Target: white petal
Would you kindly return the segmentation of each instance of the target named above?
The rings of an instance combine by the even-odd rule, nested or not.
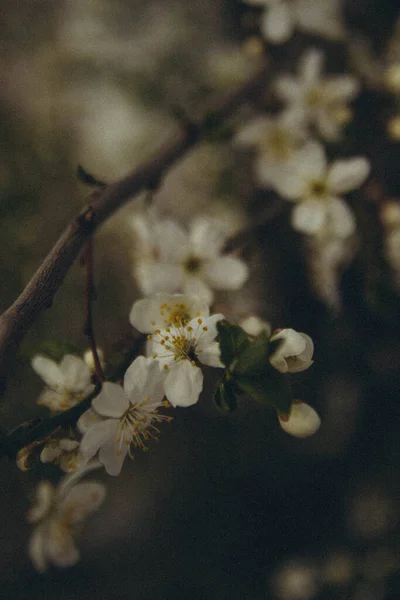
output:
[[[172,293],[177,292],[181,290],[184,272],[181,264],[175,264],[156,262],[150,263],[147,261],[144,263],[137,262],[134,270],[134,274],[142,292],[147,295],[155,294],[159,292]]]
[[[309,187],[308,181],[304,178],[294,162],[295,158],[281,167],[276,167],[275,173],[271,179],[271,185],[276,191],[279,194],[285,199],[293,201],[298,201],[306,195]]]
[[[34,523],[42,519],[49,510],[52,504],[54,496],[54,488],[52,484],[47,481],[42,481],[37,485],[36,492],[36,498],[35,503],[28,512],[26,518],[29,523]]]
[[[160,221],[154,228],[154,238],[159,254],[159,258],[160,262],[171,263],[176,263],[182,261],[189,252],[190,248],[188,234],[175,222],[171,220],[166,220],[164,221]]]
[[[159,361],[139,355],[126,371],[124,379],[124,388],[132,404],[141,403],[147,396],[156,403],[161,401],[164,395],[164,385],[165,373],[161,371]]]
[[[333,103],[340,102],[347,102],[353,99],[359,93],[360,85],[358,80],[354,77],[350,75],[344,75],[340,76],[336,76],[325,82],[323,92],[327,102]]]
[[[92,408],[90,408],[83,413],[77,422],[77,426],[79,433],[83,434],[93,425],[104,420],[101,416],[96,413]]]
[[[171,316],[180,313],[184,314],[189,319],[193,317],[197,314],[208,315],[209,311],[208,305],[203,299],[185,294],[164,294],[160,293],[153,297],[139,300],[135,302],[130,314],[130,322],[135,328],[144,333],[151,333],[156,328],[164,328],[171,325]]]
[[[89,366],[79,357],[72,355],[65,355],[60,364],[60,369],[63,376],[64,386],[69,390],[76,392],[83,392],[87,390],[90,385],[93,390],[95,388],[91,383],[91,371]]]
[[[269,323],[265,321],[254,315],[250,315],[239,322],[240,327],[244,330],[247,334],[255,337],[264,332],[269,336],[271,335],[271,327]]]
[[[209,307],[212,303],[214,298],[214,294],[208,285],[198,277],[187,277],[185,281],[183,291],[187,294],[202,300]]]
[[[217,323],[225,318],[221,313],[217,313],[207,317],[202,317],[200,324],[198,318],[193,320],[187,325],[192,327],[194,332],[194,336],[196,339],[196,344],[198,348],[205,348],[209,344],[214,341],[218,334]]]
[[[342,0],[325,0],[321,1],[311,0],[296,0],[294,8],[298,25],[301,29],[333,39],[341,39],[345,34],[345,30],[341,20]]]
[[[274,3],[263,16],[261,24],[261,32],[266,39],[272,43],[278,44],[284,42],[289,39],[293,32],[294,24],[291,10],[285,2],[281,2],[277,3]]]
[[[331,198],[327,204],[327,224],[331,233],[340,238],[347,238],[355,232],[356,228],[356,224],[354,216],[351,210],[345,202],[340,198]]]
[[[330,190],[335,194],[342,194],[358,188],[365,180],[367,178],[370,171],[370,163],[365,157],[356,157],[351,159],[335,161],[331,167],[328,174],[328,185]]]
[[[227,236],[227,229],[222,223],[209,218],[199,217],[192,221],[190,228],[190,234],[191,252],[196,256],[200,258],[213,258],[218,255],[224,243]]]
[[[303,179],[309,181],[321,180],[325,178],[327,169],[327,163],[324,148],[319,142],[311,141],[303,146],[299,151],[297,151],[293,160],[294,167]]]
[[[94,424],[84,435],[81,442],[80,450],[85,459],[90,460],[96,453],[102,445],[107,443],[110,439],[116,441],[118,426],[119,423],[117,419],[107,419],[99,423]]]
[[[220,355],[220,347],[219,342],[215,341],[200,349],[197,348],[196,355],[201,363],[211,367],[224,368]]]
[[[305,438],[311,436],[319,429],[321,422],[320,418],[314,409],[306,403],[300,403],[294,402],[292,405],[290,415],[288,421],[283,417],[278,416],[281,427],[287,433],[299,438]]]
[[[237,290],[244,284],[248,277],[249,273],[247,265],[241,260],[237,258],[229,256],[224,256],[218,258],[212,262],[206,264],[204,272],[206,278],[213,288],[223,290]]]
[[[121,446],[113,440],[110,439],[107,443],[102,446],[99,453],[99,459],[104,466],[105,470],[109,475],[116,476],[120,474],[122,467],[124,461],[128,451],[128,445]]]
[[[79,483],[72,487],[63,500],[60,505],[60,513],[63,517],[63,521],[70,525],[83,521],[86,517],[97,509],[103,501],[105,496],[105,486],[97,482]]]
[[[236,145],[241,146],[252,146],[260,144],[267,135],[271,127],[271,119],[263,116],[252,120],[237,131],[233,140]]]
[[[324,53],[320,49],[312,48],[303,54],[299,62],[299,73],[303,84],[308,87],[317,83],[320,77],[322,70],[324,59]]]
[[[307,200],[295,206],[292,212],[291,219],[292,225],[295,230],[310,235],[315,234],[323,228],[326,222],[327,216],[327,210],[326,203],[320,200]]]
[[[300,96],[301,92],[301,88],[299,84],[293,76],[287,75],[282,75],[275,80],[274,87],[275,92],[279,98],[290,105],[295,103],[299,101]]]
[[[29,543],[28,552],[33,564],[34,568],[38,571],[42,573],[46,571],[48,564],[46,552],[45,537],[45,533],[46,529],[42,524],[33,531]]]
[[[46,544],[47,553],[49,560],[57,566],[66,567],[74,565],[79,559],[79,552],[69,531],[66,527],[55,520],[51,520],[48,525]]]
[[[182,360],[170,367],[168,374],[165,381],[165,392],[168,400],[174,407],[178,406],[187,407],[197,403],[201,391],[203,386],[203,375],[200,369],[192,364],[187,360]]]
[[[60,370],[59,366],[52,360],[40,355],[36,355],[32,360],[31,365],[34,370],[43,380],[49,387],[58,387],[63,385],[63,377]]]
[[[100,416],[117,418],[121,417],[125,411],[129,408],[129,400],[127,395],[120,385],[110,382],[105,382],[100,393],[92,401],[92,407]]]

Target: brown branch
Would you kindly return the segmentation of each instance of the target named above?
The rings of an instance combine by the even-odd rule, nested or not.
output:
[[[265,83],[266,68],[264,64],[261,69],[251,79],[241,86],[218,106],[197,123],[184,120],[182,128],[172,141],[151,160],[138,168],[119,182],[109,185],[91,194],[89,206],[69,223],[63,233],[19,297],[0,317],[0,392],[4,390],[8,366],[25,334],[41,311],[51,306],[54,296],[61,285],[68,271],[86,242],[100,225],[128,200],[145,188],[151,188],[159,182],[169,167],[175,163],[200,140],[212,134],[214,127],[222,122]]]

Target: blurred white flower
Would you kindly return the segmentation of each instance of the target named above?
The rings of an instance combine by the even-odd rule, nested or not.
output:
[[[313,235],[325,230],[336,236],[345,238],[351,235],[355,230],[356,226],[352,211],[339,195],[346,193],[359,187],[368,176],[370,168],[369,161],[363,157],[357,157],[335,161],[332,165],[328,166],[324,150],[321,144],[315,142],[309,142],[301,149],[297,151],[295,156],[286,167],[282,168],[280,177],[275,180],[274,187],[281,196],[296,203],[291,216],[292,226],[298,231],[309,235]]]
[[[64,478],[56,488],[48,481],[40,482],[37,487],[35,503],[27,514],[27,522],[36,524],[29,543],[29,554],[35,568],[43,573],[51,563],[61,567],[67,567],[76,563],[79,558],[79,553],[74,541],[74,533],[83,520],[99,507],[105,497],[105,488],[102,484],[95,482],[73,484],[77,474]]]
[[[32,360],[32,367],[37,374],[43,379],[46,385],[37,402],[48,407],[52,412],[65,411],[73,406],[94,390],[94,386],[91,382],[91,371],[88,365],[80,358],[74,355],[65,355],[59,364],[48,358],[37,354]]]
[[[202,297],[210,304],[213,299],[212,289],[221,290],[238,290],[248,278],[248,266],[238,258],[221,254],[222,249],[228,236],[225,225],[212,218],[197,218],[192,221],[188,233],[175,221],[144,217],[139,215],[132,218],[131,224],[136,236],[136,246],[134,272],[139,287],[146,296],[159,292],[182,292]]]
[[[293,401],[289,415],[278,414],[278,417],[281,428],[287,433],[295,437],[304,438],[311,436],[319,429],[321,422],[319,415],[317,413],[312,407],[305,403],[298,401]]]
[[[309,600],[317,595],[318,590],[317,577],[317,570],[313,565],[303,561],[298,560],[285,563],[273,578],[272,585],[275,597],[281,600]]]
[[[164,386],[166,397],[173,406],[191,406],[197,402],[203,386],[203,374],[198,364],[202,364],[215,367],[223,367],[220,358],[220,348],[216,338],[218,333],[216,323],[224,318],[222,314],[215,314],[209,317],[209,309],[204,304],[204,312],[200,314],[195,309],[194,300],[189,300],[182,295],[172,295],[160,294],[155,298],[150,298],[137,301],[133,306],[130,316],[131,323],[140,331],[144,333],[150,333],[149,338],[151,342],[149,350],[167,373]]]
[[[307,262],[310,283],[321,300],[334,312],[338,312],[341,306],[340,283],[340,275],[345,266],[349,263],[355,252],[357,245],[355,238],[351,237],[345,238],[330,234],[329,231],[322,231],[321,233],[307,238],[307,247],[308,251]]]
[[[127,453],[132,458],[131,446],[146,449],[145,442],[151,438],[156,439],[159,432],[154,423],[169,421],[170,417],[158,414],[158,409],[163,406],[164,390],[164,376],[157,361],[140,356],[131,364],[124,376],[124,387],[114,383],[105,382],[99,395],[92,400],[92,408],[88,416],[84,414],[78,422],[79,429],[85,431],[81,443],[81,452],[88,461],[99,451],[98,458],[109,475],[119,475]]]
[[[315,126],[320,135],[327,140],[337,140],[340,136],[341,129],[351,118],[351,112],[347,105],[358,94],[359,84],[356,78],[350,75],[341,75],[324,77],[322,72],[324,56],[323,51],[316,49],[309,49],[300,58],[298,68],[298,76],[285,75],[278,77],[275,83],[275,89],[279,98],[283,100],[288,111],[292,111],[296,114],[298,119]]]
[[[265,321],[254,315],[249,316],[244,318],[239,321],[239,325],[248,335],[256,337],[262,333],[266,333],[269,337],[271,333],[271,328],[268,322]]]
[[[83,355],[83,359],[85,363],[89,366],[93,374],[94,372],[95,374],[95,366],[94,362],[93,353],[92,351],[89,347],[84,353]],[[104,369],[105,363],[104,351],[99,347],[96,348],[100,364],[103,369]]]
[[[307,138],[307,133],[305,127],[305,119],[300,111],[285,111],[278,116],[262,116],[252,120],[237,131],[234,141],[238,146],[247,147],[255,147],[257,151],[257,156],[255,167],[257,179],[260,184],[268,186],[273,182],[281,166],[286,164],[293,157],[295,152]]]
[[[86,464],[86,460],[82,455],[80,451],[80,445],[78,441],[68,438],[60,438],[58,439],[52,439],[45,444],[40,455],[40,460],[44,463],[52,462],[56,464],[65,472],[75,472]]]
[[[272,43],[278,44],[287,41],[291,36],[296,28],[332,39],[341,39],[345,33],[341,20],[341,0],[244,0],[247,4],[265,7],[265,13],[262,17],[261,30],[265,39]]]
[[[313,362],[312,358],[314,349],[313,341],[308,335],[296,331],[292,329],[282,329],[275,333],[271,336],[270,341],[282,340],[277,349],[270,358],[270,363],[279,371],[283,373],[292,372],[299,372],[307,369]]]

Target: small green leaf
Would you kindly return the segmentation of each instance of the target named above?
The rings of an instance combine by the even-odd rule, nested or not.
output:
[[[232,374],[233,381],[238,388],[249,395],[257,401],[267,404],[282,412],[289,412],[292,401],[292,395],[289,376],[278,372],[269,362],[269,358],[271,347],[273,352],[275,352],[278,344],[269,342],[267,334],[262,334],[244,350],[238,359]]]
[[[214,402],[218,409],[222,412],[231,412],[236,409],[237,405],[235,394],[231,385],[227,382],[221,382],[217,388],[214,394]]]
[[[238,358],[250,343],[249,338],[242,328],[236,325],[229,324],[227,321],[221,321],[217,324],[218,332],[219,332],[218,339],[220,344],[221,354],[221,360],[226,367],[230,366],[234,360]]]
[[[74,354],[80,356],[81,353],[78,347],[74,344],[69,342],[61,341],[57,342],[53,341],[44,341],[38,345],[32,353],[32,355],[37,354],[42,354],[58,362],[67,354]]]

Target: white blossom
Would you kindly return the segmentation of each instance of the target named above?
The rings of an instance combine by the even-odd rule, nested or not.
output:
[[[312,407],[305,403],[298,401],[293,401],[289,415],[278,414],[278,417],[281,428],[287,433],[295,437],[304,438],[311,436],[319,429],[321,422],[319,415],[317,413]]]
[[[271,327],[268,322],[265,321],[254,315],[250,315],[242,319],[239,322],[240,327],[249,335],[255,337],[263,333],[270,337],[271,332]]]
[[[164,376],[157,361],[140,356],[131,364],[124,376],[124,388],[115,383],[105,382],[99,395],[92,400],[92,409],[83,415],[78,422],[79,429],[85,431],[81,443],[81,452],[88,461],[99,451],[98,458],[110,475],[119,475],[126,455],[133,457],[131,446],[147,449],[145,443],[150,438],[156,439],[159,432],[154,423],[169,421],[170,417],[159,414],[158,409],[163,406],[164,390],[163,382]]]
[[[52,412],[65,411],[73,406],[94,390],[94,386],[91,382],[91,378],[92,374],[89,366],[80,358],[74,355],[65,355],[60,364],[46,357],[37,354],[32,360],[32,367],[37,374],[43,379],[46,385],[38,400],[38,404],[46,405]]]
[[[343,37],[344,29],[341,20],[341,0],[244,0],[247,4],[264,7],[266,12],[262,15],[261,28],[263,36],[271,43],[278,44],[287,41],[293,33],[295,28],[314,34],[318,34],[331,39],[339,39]]]
[[[65,473],[74,472],[83,467],[87,462],[82,455],[80,451],[80,443],[76,440],[68,438],[56,438],[48,441],[44,446],[41,452],[40,457],[41,462],[46,463],[51,462],[57,464]]]
[[[203,386],[203,375],[198,363],[215,367],[223,367],[220,358],[220,348],[216,338],[218,333],[216,324],[225,317],[221,314],[215,314],[209,317],[209,309],[204,305],[202,314],[197,311],[194,315],[193,301],[182,295],[172,295],[168,297],[161,294],[154,298],[140,300],[134,304],[130,317],[131,323],[140,331],[144,333],[150,333],[151,344],[150,348],[153,358],[159,362],[167,373],[164,386],[166,397],[173,406],[191,406],[197,402]]]
[[[327,140],[335,140],[339,139],[342,127],[351,119],[351,112],[347,105],[358,94],[359,84],[356,78],[348,74],[323,77],[323,65],[324,55],[322,51],[317,49],[310,49],[299,59],[298,76],[282,75],[275,81],[275,89],[278,96],[285,104],[287,111],[296,113],[298,119],[315,126],[320,135]]]
[[[257,180],[261,185],[270,186],[279,172],[279,168],[293,158],[295,152],[307,138],[304,116],[298,111],[285,111],[277,116],[261,116],[252,120],[237,131],[234,141],[239,147],[255,147],[257,154],[255,169]]]
[[[36,525],[29,543],[29,554],[34,566],[38,571],[44,572],[51,563],[61,567],[67,567],[76,563],[79,558],[79,553],[74,540],[74,534],[81,522],[100,506],[104,498],[105,489],[102,484],[95,482],[73,484],[78,476],[74,474],[61,481],[56,489],[49,481],[40,482],[37,487],[35,503],[27,514],[27,521]],[[77,475],[81,477],[84,471]]]
[[[134,272],[139,287],[146,296],[159,292],[173,293],[180,292],[201,296],[206,302],[211,303],[213,299],[213,290],[235,290],[241,288],[248,276],[248,266],[237,257],[224,255],[221,252],[229,233],[223,223],[210,218],[200,217],[193,219],[187,232],[176,221],[148,218],[140,215],[132,218],[131,225],[136,235],[136,246]]]
[[[359,187],[365,180],[369,174],[370,166],[368,160],[363,157],[355,157],[336,161],[329,167],[322,145],[317,142],[308,142],[303,148],[298,151],[289,165],[281,170],[281,176],[275,180],[275,189],[283,197],[297,203],[291,214],[292,225],[297,231],[310,235],[314,235],[324,230],[336,236],[345,238],[354,233],[356,225],[353,213],[340,196]]]
[[[270,363],[279,371],[283,373],[292,372],[299,372],[307,369],[313,362],[312,358],[314,349],[313,341],[307,334],[296,331],[292,329],[281,329],[270,338],[271,341],[282,340],[277,349],[270,358]]]

